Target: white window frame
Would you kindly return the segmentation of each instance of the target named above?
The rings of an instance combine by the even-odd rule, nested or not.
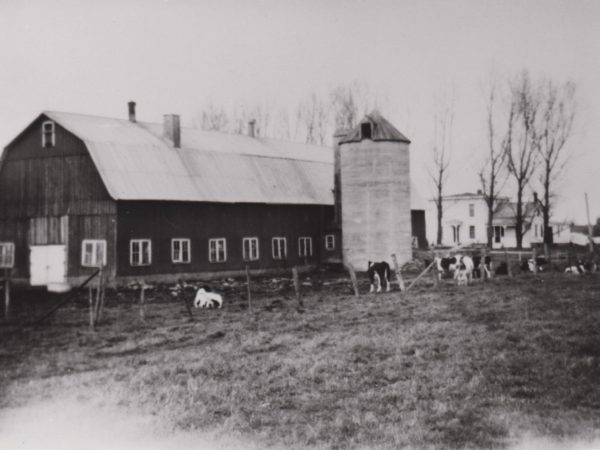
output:
[[[13,242],[0,242],[0,268],[14,268],[15,252],[15,246]]]
[[[42,123],[42,148],[48,148],[55,147],[55,123],[52,121],[45,121],[43,122]],[[46,125],[50,125],[51,139],[50,145],[51,144],[52,145],[47,146],[47,138]]]
[[[335,250],[335,235],[333,234],[326,234],[325,237],[325,249],[329,251],[331,251]]]
[[[242,239],[243,255],[243,261],[254,261],[259,260],[259,241],[258,237],[245,237]],[[255,251],[253,254],[252,248],[253,250],[252,244],[255,243]]]
[[[188,238],[173,238],[171,241],[171,258],[173,263],[182,264],[186,264],[191,263],[191,240]],[[184,253],[183,249],[184,245],[187,246],[187,258],[184,258]],[[177,250],[174,246],[179,243],[179,247]]]
[[[227,261],[227,247],[226,238],[210,238],[208,246],[208,257],[210,263],[222,263]],[[213,257],[213,244],[215,248],[214,253],[215,257]],[[222,254],[222,259],[220,258]]]
[[[130,266],[148,266],[152,264],[152,241],[149,239],[130,239]],[[148,243],[148,261],[144,263],[142,256],[143,244]],[[134,246],[139,246],[137,253],[138,253],[138,261],[134,260]]]
[[[272,258],[275,260],[283,260],[287,258],[287,237],[272,237]],[[283,245],[280,244],[283,243]],[[276,250],[277,248],[277,254]],[[282,252],[283,249],[283,254]]]
[[[89,239],[83,239],[81,247],[81,267],[98,267],[107,265],[107,240]],[[86,261],[86,246],[91,245],[92,249],[90,257],[91,258],[90,262]],[[102,249],[102,261],[98,261],[98,252],[100,246]]]
[[[301,257],[311,257],[313,254],[313,252],[312,237],[303,236],[298,238],[298,255]]]

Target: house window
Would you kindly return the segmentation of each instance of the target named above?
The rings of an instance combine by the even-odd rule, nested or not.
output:
[[[91,240],[87,239],[82,241],[81,264],[84,267],[95,267],[106,266],[107,262],[106,251],[107,244],[106,240]]]
[[[55,126],[54,122],[50,121],[46,121],[42,123],[42,148],[50,148],[55,146]]]
[[[305,257],[312,256],[312,238],[310,237],[300,237],[298,241],[299,249],[299,256],[301,257]]]
[[[172,244],[171,248],[172,252],[172,263],[190,263],[191,259],[190,244],[190,239],[172,239]]]
[[[14,243],[10,242],[0,242],[0,268],[10,268],[14,267]]]
[[[502,237],[504,237],[504,227],[500,226],[494,226],[494,242],[497,243],[501,243]]]
[[[325,236],[325,249],[331,251],[335,249],[335,235],[331,234],[329,234]]]
[[[475,213],[475,211],[474,204],[469,204],[469,217],[474,217]]]
[[[226,238],[215,238],[213,239],[209,239],[209,262],[214,263],[226,262]]]
[[[371,139],[372,137],[372,128],[371,123],[365,123],[361,124],[361,133],[362,139]]]
[[[259,255],[258,238],[254,237],[244,237],[243,240],[243,261],[255,261],[259,259]]]
[[[131,239],[130,242],[130,266],[145,266],[151,264],[151,241],[148,239]]]
[[[285,259],[287,256],[287,246],[285,237],[274,237],[272,240],[272,255],[273,259],[278,260]]]
[[[460,225],[452,225],[453,243],[460,243]]]
[[[470,239],[475,239],[476,236],[475,231],[475,226],[471,225],[470,227],[469,225],[469,235]]]

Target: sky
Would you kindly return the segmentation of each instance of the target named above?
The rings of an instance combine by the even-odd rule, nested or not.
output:
[[[230,107],[238,102],[293,106],[313,91],[326,92],[337,86],[357,82],[365,84],[383,101],[381,112],[411,140],[411,174],[423,197],[432,197],[433,187],[429,174],[436,98],[454,98],[454,118],[450,174],[445,189],[447,193],[473,192],[479,188],[478,171],[487,149],[485,87],[492,73],[502,82],[525,69],[534,77],[548,77],[559,83],[571,80],[577,84],[577,118],[567,149],[573,155],[556,189],[558,195],[554,218],[586,223],[584,194],[588,193],[592,223],[600,214],[600,149],[600,27],[600,1],[481,1],[368,1],[350,0],[292,1],[112,0],[96,1],[0,0],[0,144],[2,148],[43,110],[54,110],[127,118],[127,101],[136,100],[138,120],[160,122],[164,113],[179,113],[183,124],[188,126],[208,102]]]

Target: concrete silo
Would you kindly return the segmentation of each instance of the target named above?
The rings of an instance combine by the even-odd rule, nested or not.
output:
[[[395,253],[400,264],[410,260],[412,256],[411,210],[409,140],[376,111],[365,117],[358,126],[349,132],[340,142],[340,157],[341,201],[343,256],[344,263],[350,263],[358,270],[367,270],[367,261],[391,261],[390,254]]]

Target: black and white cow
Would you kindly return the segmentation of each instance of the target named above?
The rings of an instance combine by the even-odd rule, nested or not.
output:
[[[473,259],[474,267],[473,274],[474,278],[481,278],[482,274],[488,279],[492,277],[492,265],[491,256],[487,255],[483,256],[478,255],[474,255],[472,259]]]
[[[450,257],[436,257],[436,263],[439,277],[441,281],[443,273],[453,273],[455,279],[459,285],[468,285],[472,280],[474,267],[474,263],[472,257],[457,255]]]
[[[390,267],[388,263],[384,261],[380,262],[376,262],[368,261],[368,274],[370,282],[370,292],[381,292],[383,280],[385,280],[386,286],[386,292],[390,292],[390,284],[389,280],[390,276]],[[374,286],[377,285],[377,288]]]
[[[548,262],[544,256],[539,256],[534,259],[529,259],[522,262],[520,267],[521,271],[526,272],[532,272],[536,271],[541,272],[545,270],[545,266]]]
[[[597,271],[597,265],[593,261],[584,263],[580,258],[574,265],[569,266],[565,269],[565,273],[580,274],[580,275],[584,274],[588,272],[593,272]]]

